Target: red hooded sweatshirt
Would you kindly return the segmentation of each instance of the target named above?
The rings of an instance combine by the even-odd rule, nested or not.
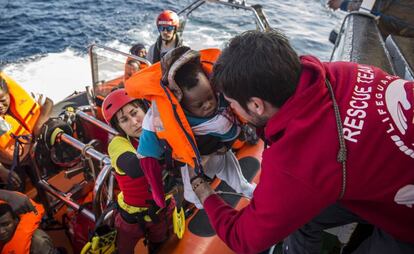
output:
[[[263,153],[261,178],[250,204],[239,212],[228,206],[218,195],[212,195],[205,200],[204,207],[212,224],[220,238],[231,248],[238,253],[256,253],[265,249],[283,239],[317,215],[326,207],[338,201],[342,184],[342,166],[337,160],[339,141],[332,101],[325,83],[326,77],[331,82],[340,111],[347,151],[347,174],[345,195],[339,202],[357,215],[400,240],[414,243],[414,208],[398,204],[394,200],[397,192],[403,187],[414,183],[414,127],[413,123],[414,99],[413,95],[414,83],[402,80],[395,76],[391,76],[377,68],[348,62],[322,63],[312,56],[303,56],[301,60],[302,70],[299,84],[294,94],[267,123],[265,130],[265,137],[269,145]]]

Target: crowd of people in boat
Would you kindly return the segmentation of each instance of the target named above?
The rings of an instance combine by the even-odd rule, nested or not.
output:
[[[120,191],[116,201],[115,223],[118,253],[134,253],[135,244],[144,237],[150,253],[155,253],[173,232],[172,223],[176,208],[181,206],[182,198],[204,210],[217,234],[236,253],[260,253],[283,240],[283,253],[320,253],[323,229],[355,222],[372,225],[372,231],[353,253],[414,253],[414,219],[412,206],[414,202],[414,83],[389,74],[376,67],[347,62],[322,62],[314,56],[298,56],[287,38],[279,31],[248,31],[234,37],[223,50],[193,50],[183,45],[177,32],[180,24],[176,13],[166,9],[155,20],[160,36],[147,52],[143,44],[135,44],[130,51],[131,55],[147,59],[154,65],[146,66],[132,60],[127,62],[123,87],[113,91],[103,100],[102,113],[105,121],[119,133],[109,142],[108,151]],[[19,88],[12,79],[1,73],[0,80],[0,162],[0,177],[3,185],[0,191],[0,253],[59,253],[48,235],[38,227],[44,212],[42,206],[27,197],[20,188],[24,181],[15,168],[28,162],[27,152],[50,114],[53,104],[50,99],[39,96],[36,100]],[[262,156],[260,181],[257,185],[247,182],[232,149],[236,141],[257,143],[257,136],[266,142]],[[238,211],[222,199],[208,183],[215,177],[223,180],[236,191],[251,199],[250,204]],[[174,193],[165,192],[163,170],[172,164],[175,171],[176,181],[181,183]],[[179,130],[171,131],[178,125],[173,118],[178,116],[189,124],[180,128],[194,136],[184,140]],[[194,140],[198,149],[200,161],[193,161],[186,153]],[[160,81],[168,90],[164,97],[153,97],[161,90]],[[167,112],[172,103],[178,107],[176,112]],[[337,1],[328,1],[332,7],[339,6]]]

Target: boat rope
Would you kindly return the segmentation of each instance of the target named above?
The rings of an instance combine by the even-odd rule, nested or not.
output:
[[[91,157],[87,154],[87,152],[89,149],[94,149],[94,147],[90,144],[84,144],[86,145],[82,148],[81,153],[83,157],[87,159]]]
[[[231,195],[241,197],[243,197],[249,200],[252,199],[243,194],[234,192],[218,191],[216,191],[216,194],[221,195]]]
[[[326,77],[325,82],[325,83],[328,89],[332,102],[334,110],[337,128],[340,148],[337,155],[337,161],[341,163],[342,165],[342,183],[341,192],[339,198],[340,201],[344,196],[346,189],[346,183],[347,175],[346,166],[347,154],[347,150],[344,137],[343,134],[343,127],[340,114],[339,108],[336,100],[335,97],[332,86],[329,80]]]

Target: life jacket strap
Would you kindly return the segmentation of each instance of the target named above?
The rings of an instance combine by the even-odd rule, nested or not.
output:
[[[19,173],[20,169],[20,149],[23,144],[28,144],[30,143],[32,139],[32,135],[17,135],[17,136],[12,133],[11,132],[11,137],[16,140],[15,141],[15,145],[13,155],[13,159],[11,167],[9,171],[8,177],[7,180],[7,189],[11,190],[13,185],[12,182],[12,178],[13,172]],[[19,189],[20,192],[24,191],[24,184],[22,184]]]

